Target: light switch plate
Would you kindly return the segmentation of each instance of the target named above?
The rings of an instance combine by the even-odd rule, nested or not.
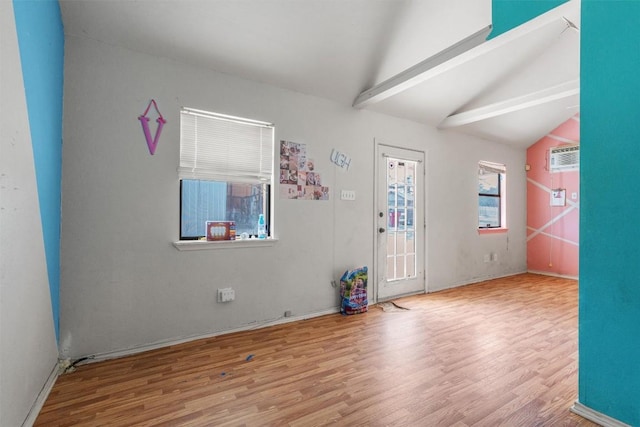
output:
[[[341,193],[341,200],[345,200],[352,201],[356,200],[356,194],[354,190],[342,190]]]

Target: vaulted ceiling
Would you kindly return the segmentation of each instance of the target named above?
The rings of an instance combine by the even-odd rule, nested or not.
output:
[[[525,149],[579,110],[579,0],[572,0],[512,30],[485,41],[486,30],[491,24],[491,0],[213,0],[97,1],[60,0],[66,37],[86,37],[141,52],[164,57],[350,105],[470,134]],[[474,43],[471,48],[455,44],[466,39]]]

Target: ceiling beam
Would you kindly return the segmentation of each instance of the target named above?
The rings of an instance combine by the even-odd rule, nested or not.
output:
[[[571,0],[515,28],[492,39],[485,41],[492,28],[491,24],[444,50],[432,56],[363,92],[357,96],[353,103],[354,108],[363,108],[391,97],[436,76],[448,71],[510,43],[518,39],[540,31],[556,32],[560,34],[568,28],[577,28],[566,16],[579,15],[579,1]]]
[[[577,95],[580,93],[579,82],[579,78],[547,88],[470,110],[448,116],[437,127],[440,129],[446,129],[461,126],[529,108],[554,101]]]
[[[354,108],[363,108],[369,105],[383,100],[407,89],[425,80],[425,73],[432,69],[469,50],[483,43],[493,27],[489,25],[447,48],[375,86],[361,93],[355,100],[353,104]]]

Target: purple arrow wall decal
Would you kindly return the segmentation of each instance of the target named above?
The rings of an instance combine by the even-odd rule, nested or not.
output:
[[[155,152],[163,126],[166,122],[159,110],[155,101],[152,99],[149,104],[143,115],[139,116],[138,119],[140,120],[150,153],[152,156]],[[150,118],[146,116],[151,106],[153,105],[159,117],[156,119],[157,125],[155,136],[152,139],[149,124]]]

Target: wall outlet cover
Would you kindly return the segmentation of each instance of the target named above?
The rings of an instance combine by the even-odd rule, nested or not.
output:
[[[221,288],[223,289],[218,289],[217,294],[217,301],[221,303],[228,302],[235,300],[235,291],[231,288]]]

